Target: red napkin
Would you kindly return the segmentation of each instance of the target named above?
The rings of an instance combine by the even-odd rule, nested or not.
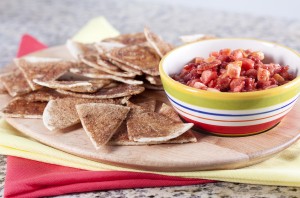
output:
[[[21,41],[19,45],[19,48],[17,53],[17,57],[20,57],[30,53],[44,49],[45,49],[48,47],[30,35],[26,34],[24,34],[21,39]]]
[[[7,171],[5,180],[4,193],[4,197],[37,197],[61,195],[63,194],[84,192],[102,190],[123,189],[149,187],[175,186],[199,184],[213,182],[212,180],[192,179],[169,176],[165,176],[157,174],[141,173],[121,171],[89,171],[50,164],[11,156],[7,156]],[[34,51],[43,49],[47,47],[31,36],[26,34],[22,38],[17,56],[19,57]]]

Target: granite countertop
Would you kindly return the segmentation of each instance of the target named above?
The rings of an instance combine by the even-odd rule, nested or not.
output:
[[[148,26],[168,41],[175,44],[179,44],[178,36],[182,35],[198,33],[212,34],[221,37],[251,37],[280,43],[297,50],[300,51],[300,43],[296,42],[300,40],[300,24],[298,20],[288,19],[282,19],[275,17],[260,17],[243,14],[238,14],[209,10],[204,10],[196,7],[162,3],[142,0],[122,0],[124,1],[112,0],[108,1],[102,0],[87,0],[83,1],[65,0],[56,1],[54,0],[39,0],[41,1],[30,0],[24,1],[14,0],[8,1],[0,1],[0,38],[1,42],[0,49],[0,65],[4,65],[10,62],[14,58],[21,35],[25,33],[29,33],[48,45],[51,46],[62,44],[70,37],[76,33],[89,19],[101,15],[106,17],[111,24],[123,33],[141,32],[144,26]],[[148,188],[95,192],[61,196],[60,197],[174,197],[299,197],[300,192],[300,188],[292,187],[265,186],[259,185],[242,184],[222,182],[208,184],[188,186],[157,188]],[[0,197],[3,196],[4,181],[6,170],[6,157],[0,155]]]

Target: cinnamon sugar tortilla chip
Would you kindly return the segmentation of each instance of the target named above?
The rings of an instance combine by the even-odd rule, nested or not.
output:
[[[35,101],[43,102],[47,102],[51,100],[53,100],[59,98],[64,98],[65,96],[59,93],[55,90],[46,88],[44,88],[25,94],[21,95],[22,99],[24,99],[28,101],[32,101],[37,102]]]
[[[173,139],[166,141],[161,142],[163,141],[154,142],[156,141],[146,142],[137,142],[129,139],[125,120],[111,139],[108,144],[111,145],[118,145],[135,146],[139,145],[160,144],[176,144],[181,143],[196,142],[197,140],[194,135],[192,131],[185,132],[185,133]],[[163,103],[163,104],[159,112],[163,115],[167,116],[175,122],[181,122],[181,120],[175,112],[171,107]],[[142,103],[140,103],[142,107],[143,106],[147,106]],[[153,108],[148,110],[154,112]],[[136,103],[134,104],[139,104],[137,103]]]
[[[96,49],[93,44],[87,44],[76,42],[71,40],[67,40],[66,45],[67,48],[72,56],[77,60],[79,60],[79,56],[98,55],[98,53]]]
[[[116,48],[112,50],[106,54],[109,58],[117,61],[127,65],[141,71],[146,74],[148,74],[154,76],[158,76],[159,74],[158,66],[160,61],[160,58],[150,47],[138,45],[130,45],[132,46],[128,46],[120,48]]]
[[[135,77],[135,75],[134,73],[122,72],[121,70],[117,71],[115,71],[111,70],[106,67],[102,67],[98,65],[97,61],[97,57],[93,56],[84,56],[80,57],[80,60],[87,65],[94,68],[102,71],[115,76],[131,78]]]
[[[161,58],[167,53],[173,49],[173,46],[170,44],[162,40],[162,38],[157,35],[149,30],[149,29],[145,27],[144,29],[144,33],[146,38],[148,42],[155,50],[159,55]]]
[[[163,86],[161,85],[155,85],[148,83],[144,83],[143,86],[147,89],[152,90],[156,90],[160,91],[164,90]]]
[[[159,111],[159,113],[165,116],[170,118],[171,119],[175,122],[178,123],[182,123],[182,121],[178,115],[174,110],[173,108],[169,106],[164,103],[163,103]],[[197,142],[197,140],[195,136],[191,130],[188,130],[187,132],[174,139],[169,140],[171,141],[174,141],[180,143],[193,142]]]
[[[127,65],[112,59],[108,60],[113,64],[120,68],[120,69],[130,73],[132,73],[136,75],[141,75],[143,74],[142,71],[136,69]]]
[[[15,96],[30,92],[32,90],[29,85],[23,74],[19,69],[15,69],[14,71],[4,74],[0,76],[0,80],[3,84],[3,85],[11,96]]]
[[[94,146],[98,149],[107,143],[115,133],[123,121],[126,117],[130,109],[131,108],[118,105],[108,104],[90,103],[88,104],[75,105],[80,119],[84,129],[91,140]]]
[[[154,112],[156,107],[156,100],[150,99],[146,99],[148,100],[140,101],[136,102],[136,100],[134,103],[129,101],[127,102],[127,106],[132,108],[136,108],[138,107],[142,108],[143,111],[147,111]]]
[[[45,109],[43,113],[43,122],[46,127],[51,131],[64,129],[74,125],[80,123],[80,120],[77,114],[75,106],[79,104],[91,103],[120,104],[122,103],[122,98],[114,99],[101,99],[103,100],[95,99],[71,98],[61,98],[63,99],[50,100]]]
[[[123,34],[119,36],[111,38],[108,38],[101,41],[104,42],[114,42],[121,43],[127,45],[134,45],[143,43],[147,42],[147,41],[144,34],[142,33],[135,33],[131,34]]]
[[[75,68],[71,68],[70,71],[71,72],[75,74],[84,76],[89,78],[100,79],[109,79],[113,80],[127,84],[135,85],[139,85],[143,84],[143,81],[135,80],[134,79],[121,77],[106,73],[106,72],[98,70],[97,69],[86,66],[83,65],[83,66]]]
[[[176,138],[166,141],[160,142],[162,141],[154,142],[156,141],[148,142],[137,142],[129,139],[126,124],[124,121],[117,131],[113,136],[108,143],[108,145],[119,146],[136,146],[145,145],[164,144],[179,144],[184,143],[195,142],[197,141],[195,137],[192,132],[187,132],[183,134]]]
[[[0,79],[0,94],[7,94],[8,92],[4,85],[1,81]]]
[[[66,90],[74,92],[78,92],[91,93],[95,92],[101,88],[105,87],[105,86],[110,84],[112,82],[111,80],[83,81],[58,81],[54,80],[50,81],[41,81],[34,79],[33,81],[37,84],[41,85],[42,86],[54,89],[59,89]]]
[[[42,118],[43,111],[47,104],[47,102],[40,102],[34,101],[36,102],[29,101],[19,97],[15,98],[8,103],[6,107],[4,107],[1,111],[2,116],[8,117],[19,118]]]
[[[123,84],[119,84],[118,86],[110,88],[105,88],[101,89],[94,93],[76,93],[68,91],[62,90],[56,90],[59,92],[63,94],[79,98],[83,98],[100,99],[113,98],[117,98],[122,97],[135,95],[140,93],[144,91],[144,87],[133,85]]]
[[[178,115],[174,110],[173,108],[164,103],[163,103],[158,113],[159,113],[165,116],[170,118],[171,119],[175,122],[181,123],[182,121]]]
[[[160,77],[161,76],[154,76],[146,75],[145,79],[149,81],[151,83],[149,84],[158,85],[162,85],[162,83]]]
[[[108,59],[101,57],[103,56],[98,56],[97,59],[97,63],[98,67],[97,68],[95,67],[97,69],[99,67],[104,67],[110,70],[115,71],[120,71],[120,68],[113,64],[109,61],[108,60]]]
[[[109,42],[105,42],[101,41],[103,42],[96,42],[94,45],[99,54],[104,54],[109,51],[115,48],[125,47],[127,45],[121,44],[123,43]]]
[[[34,83],[32,79],[37,79],[43,81],[54,80],[58,78],[67,72],[69,68],[77,64],[69,61],[65,61],[58,59],[51,58],[29,57],[25,57],[27,58],[15,59],[15,64],[19,67],[31,88],[34,90],[41,88],[41,86]]]
[[[194,125],[190,123],[186,124],[174,122],[169,118],[160,114],[153,112],[139,112],[131,115],[130,119],[127,120],[127,127],[129,138],[135,141],[140,142],[146,143],[151,142],[158,142],[165,141],[176,138],[184,133],[190,129]]]

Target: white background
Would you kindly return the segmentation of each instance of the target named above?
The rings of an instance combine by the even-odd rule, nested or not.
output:
[[[173,4],[177,4],[185,6],[198,7],[203,9],[207,9],[219,11],[223,11],[237,13],[241,13],[264,17],[265,16],[277,17],[282,18],[291,19],[295,19],[300,20],[300,0],[150,0],[156,3]]]

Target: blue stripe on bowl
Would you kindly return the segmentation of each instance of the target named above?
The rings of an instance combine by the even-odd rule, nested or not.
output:
[[[289,103],[281,107],[277,108],[276,109],[263,112],[258,113],[246,114],[221,114],[208,112],[194,109],[191,108],[183,105],[175,101],[170,97],[168,93],[166,93],[167,96],[169,100],[170,100],[177,105],[181,107],[189,110],[192,111],[199,113],[210,115],[217,116],[230,116],[234,117],[245,116],[249,116],[260,115],[277,111],[286,107],[293,104],[299,97],[299,96]]]

